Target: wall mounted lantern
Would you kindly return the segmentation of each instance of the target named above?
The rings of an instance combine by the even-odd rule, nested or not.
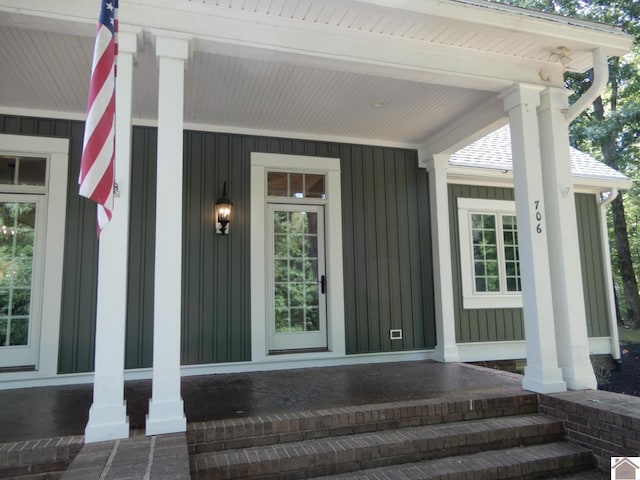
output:
[[[232,205],[227,196],[227,182],[224,181],[222,196],[217,200],[215,204],[216,226],[216,233],[224,235],[228,234],[229,230],[228,228],[230,221]]]

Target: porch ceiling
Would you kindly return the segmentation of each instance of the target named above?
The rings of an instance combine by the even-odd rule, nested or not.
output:
[[[420,146],[469,112],[480,115],[500,92],[517,81],[562,85],[562,67],[551,51],[560,46],[567,47],[570,68],[580,70],[590,67],[592,49],[601,45],[611,54],[622,53],[628,40],[609,27],[568,22],[554,17],[542,17],[503,7],[489,8],[461,1],[406,0],[400,8],[392,1],[310,0],[132,0],[121,2],[120,20],[125,29],[131,26],[139,32],[143,50],[138,54],[134,72],[133,121],[154,123],[157,115],[157,71],[152,32],[159,29],[191,34],[194,50],[185,72],[185,124],[189,127],[236,131],[259,131],[267,134],[410,146]],[[52,7],[39,0],[0,0],[0,111],[84,117],[98,1],[59,0]],[[495,113],[486,117],[486,124],[497,121]]]

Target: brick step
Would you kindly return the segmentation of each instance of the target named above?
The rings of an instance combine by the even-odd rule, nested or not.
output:
[[[581,472],[575,474],[559,476],[550,477],[546,480],[610,480],[610,473],[603,473],[597,470],[593,470],[589,471]]]
[[[193,454],[189,462],[193,479],[229,479],[238,478],[295,479],[334,474],[419,461],[455,455],[463,455],[481,451],[558,441],[562,440],[564,432],[562,422],[535,414],[467,421],[342,436],[216,452]]]
[[[0,444],[0,479],[23,479],[34,480],[59,478],[80,450],[84,442],[84,436],[69,436],[46,439],[13,442]]]
[[[425,399],[409,401],[355,406],[233,419],[190,423],[187,432],[187,439],[190,454],[251,447],[279,443],[286,443],[335,436],[364,433],[399,428],[496,417],[538,413],[538,395],[523,392],[493,396],[454,397]]]
[[[565,442],[556,442],[547,444],[516,448],[489,451],[467,455],[444,458],[423,462],[406,464],[373,469],[321,478],[325,480],[374,480],[391,478],[395,480],[465,480],[469,478],[504,479],[523,479],[521,480],[559,478],[566,479],[594,479],[601,480],[602,476],[593,476],[594,460],[591,452]],[[568,473],[573,473],[576,475],[557,477]]]

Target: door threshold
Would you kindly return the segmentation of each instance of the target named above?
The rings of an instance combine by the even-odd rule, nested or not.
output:
[[[268,354],[271,355],[298,354],[305,353],[309,353],[326,352],[330,350],[326,347],[322,347],[320,348],[315,348],[293,349],[273,350],[269,350]]]

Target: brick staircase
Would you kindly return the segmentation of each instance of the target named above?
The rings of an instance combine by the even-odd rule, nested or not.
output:
[[[359,406],[285,414],[195,423],[189,425],[187,436],[190,452],[190,466],[192,479],[234,479],[238,478],[295,479],[322,477],[345,479],[458,479],[476,478],[489,479],[508,478],[521,479],[558,478],[580,472],[580,476],[571,478],[606,478],[594,471],[594,459],[591,452],[565,442],[563,422],[538,414],[538,396],[526,393],[507,393],[501,396],[460,399],[444,398]]]

